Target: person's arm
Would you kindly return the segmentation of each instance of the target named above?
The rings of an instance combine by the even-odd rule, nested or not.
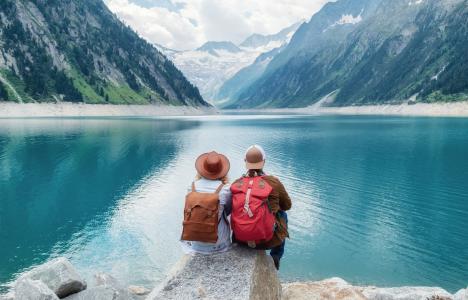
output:
[[[272,206],[272,210],[274,214],[279,210],[283,210],[283,211],[291,209],[291,200],[283,185],[278,178],[270,175],[263,178],[272,186],[273,190],[269,196],[269,201]]]
[[[230,186],[228,184],[224,189],[223,187],[222,194],[224,207],[224,211],[226,214],[226,216],[230,215],[232,210],[232,194],[230,190]]]
[[[292,203],[292,202],[283,184],[277,178],[277,189],[279,196],[279,201],[280,209],[284,211],[291,209]]]

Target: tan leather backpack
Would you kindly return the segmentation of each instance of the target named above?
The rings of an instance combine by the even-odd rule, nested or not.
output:
[[[223,187],[223,183],[216,189],[215,193],[204,193],[196,192],[194,182],[192,182],[192,191],[186,195],[184,213],[183,230],[181,240],[190,241],[195,241],[212,243],[216,243],[218,239],[218,226],[219,204],[220,202],[219,197],[219,193]]]

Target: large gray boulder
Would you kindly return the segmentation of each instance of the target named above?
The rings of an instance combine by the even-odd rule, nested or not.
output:
[[[92,287],[78,293],[69,296],[64,299],[66,300],[131,300],[142,299],[135,295],[134,295],[126,288],[114,277],[106,273],[98,273],[94,275],[95,282],[95,286]]]
[[[185,256],[181,261],[178,266],[163,284],[153,290],[147,298],[151,300],[156,299],[238,299],[273,300],[281,298],[281,286],[271,257],[264,252],[234,246],[229,252],[207,255],[198,254]]]
[[[20,277],[17,281],[15,291],[21,290],[20,285],[25,279],[40,280],[60,298],[63,298],[67,296],[81,291],[86,289],[86,283],[77,272],[72,265],[66,258],[61,257],[52,260],[29,271]]]
[[[15,287],[15,300],[57,300],[59,299],[55,293],[50,289],[40,280],[24,279],[19,282]]]
[[[133,296],[127,291],[124,289],[116,289],[112,287],[108,286],[95,286],[97,287],[90,288],[75,294],[69,296],[64,299],[69,300],[134,300]]]

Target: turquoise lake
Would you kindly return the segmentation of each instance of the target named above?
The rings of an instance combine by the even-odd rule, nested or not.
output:
[[[186,189],[195,175],[194,160],[199,154],[214,149],[227,155],[231,161],[230,177],[234,179],[242,174],[244,149],[251,144],[261,144],[267,152],[266,172],[279,176],[293,199],[293,209],[289,212],[291,238],[287,243],[280,275],[284,281],[324,279],[337,276],[355,284],[387,286],[416,285],[439,286],[453,292],[468,285],[468,118],[427,118],[348,116],[219,115],[221,116],[146,119],[0,119],[0,283],[4,289],[18,274],[52,257],[67,256],[92,283],[92,275],[98,271],[108,272],[125,283],[153,287],[182,255],[178,240],[180,236],[183,204]]]

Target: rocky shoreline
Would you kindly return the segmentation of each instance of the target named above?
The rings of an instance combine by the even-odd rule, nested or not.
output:
[[[200,107],[157,105],[119,105],[71,103],[22,103],[0,102],[0,118],[57,117],[141,117],[164,116],[183,116],[212,115],[221,112],[213,107]],[[338,107],[324,106],[322,102],[308,107],[300,108],[256,109],[241,109],[227,110],[224,112],[233,113],[283,114],[328,115],[372,115],[405,116],[450,117],[468,117],[468,101],[462,101],[451,103],[425,103],[390,105],[377,105],[355,106]]]
[[[5,295],[0,295],[0,300],[126,300],[191,299],[242,299],[273,300],[277,299],[290,300],[318,300],[322,299],[353,300],[468,300],[468,288],[460,290],[453,295],[440,287],[402,287],[382,288],[370,286],[354,286],[339,278],[334,278],[313,282],[304,282],[280,283],[278,276],[271,259],[265,252],[234,247],[230,252],[213,255],[202,255],[184,256],[175,270],[168,275],[167,280],[151,291],[141,286],[124,286],[109,274],[95,273],[93,282],[89,284],[84,280],[69,261],[62,257],[54,259],[23,274],[16,280],[11,291]]]
[[[137,286],[133,286],[125,287],[109,274],[101,273],[95,274],[94,281],[91,286],[83,279],[70,262],[66,258],[60,257],[50,261],[31,270],[20,276],[15,282],[12,289],[8,294],[0,295],[0,300],[56,300],[60,299],[73,300],[138,300],[145,299],[147,295],[150,291],[143,287]]]
[[[41,117],[141,117],[164,116],[208,115],[217,113],[217,109],[210,107],[171,106],[167,105],[121,105],[70,103],[22,103],[0,102],[0,118],[18,118]]]
[[[313,105],[308,107],[300,108],[257,109],[249,110],[242,109],[234,110],[229,110],[232,112],[242,113],[243,112],[250,113],[254,112],[263,113],[268,113],[295,114],[318,115],[374,115],[397,116],[414,116],[437,117],[468,117],[468,101],[459,101],[461,102],[445,103],[424,103],[389,105],[391,104],[382,105],[347,106],[343,107],[323,106],[322,102]]]
[[[283,291],[282,300],[313,300],[318,299],[357,300],[449,300],[468,300],[468,288],[459,290],[456,294],[451,294],[442,288],[436,287],[402,287],[382,288],[371,286],[364,287],[351,285],[341,278],[332,278],[321,281],[313,282],[305,282],[283,283]]]

